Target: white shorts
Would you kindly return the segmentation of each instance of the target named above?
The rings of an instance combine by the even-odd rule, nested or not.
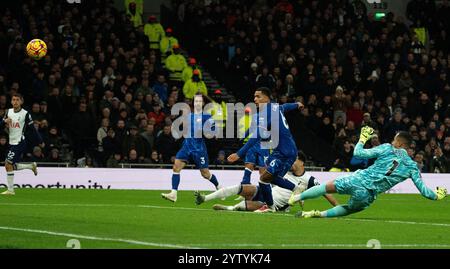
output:
[[[282,188],[278,186],[274,186],[272,189],[272,193],[274,205],[277,211],[282,210],[284,210],[288,205],[288,201],[292,193],[290,190]]]

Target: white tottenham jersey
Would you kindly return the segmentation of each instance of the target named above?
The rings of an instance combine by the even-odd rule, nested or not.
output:
[[[16,145],[18,144],[25,138],[24,135],[26,124],[30,125],[33,124],[31,117],[26,110],[22,108],[20,111],[16,112],[15,113],[13,108],[9,108],[7,112],[7,118],[10,118],[12,121],[9,127],[9,144],[12,145]]]
[[[288,172],[283,178],[290,181],[295,185],[300,187],[300,192],[305,191],[309,185],[313,186],[319,184],[316,179],[306,172],[303,175],[299,176],[294,175],[292,172]],[[288,201],[292,193],[290,190],[282,188],[278,186],[273,186],[272,191],[273,199],[276,210],[285,210],[288,206]]]

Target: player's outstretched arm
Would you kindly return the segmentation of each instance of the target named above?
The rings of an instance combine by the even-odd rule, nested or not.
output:
[[[368,149],[364,149],[364,144],[360,142],[358,142],[355,147],[354,152],[354,156],[363,159],[370,159],[379,157],[379,156],[389,148],[389,144],[383,144],[373,148]]]
[[[288,103],[284,104],[281,106],[282,110],[282,112],[285,112],[293,110],[300,109],[300,110],[304,108],[304,106],[301,102],[297,102],[295,103]]]
[[[417,167],[412,171],[411,176],[412,180],[414,183],[417,189],[420,191],[421,195],[431,200],[440,200],[446,197],[447,191],[445,188],[438,187],[435,192],[432,190],[425,185],[421,177],[421,175],[419,170]]]

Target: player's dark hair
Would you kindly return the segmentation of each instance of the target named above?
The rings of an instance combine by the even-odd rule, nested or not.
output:
[[[399,133],[398,131],[397,137],[401,139],[402,139],[402,141],[407,145],[408,149],[412,143],[413,139],[411,135],[410,136],[409,132],[404,131],[400,131]]]
[[[265,87],[260,87],[255,90],[257,91],[261,91],[262,94],[270,98],[271,98],[271,90],[269,88]]]
[[[298,151],[298,159],[304,163],[305,163],[307,158],[305,154],[301,151]]]

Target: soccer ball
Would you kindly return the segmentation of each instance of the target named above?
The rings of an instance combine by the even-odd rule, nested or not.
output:
[[[45,42],[43,40],[39,39],[33,39],[27,44],[26,51],[29,57],[30,57],[36,60],[40,60],[42,58],[47,54],[47,46]]]

